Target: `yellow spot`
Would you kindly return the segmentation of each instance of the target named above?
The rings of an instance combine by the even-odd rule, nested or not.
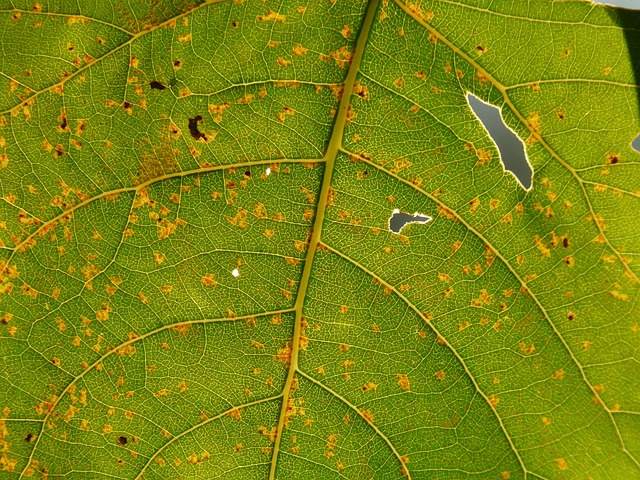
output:
[[[308,51],[308,49],[299,44],[293,48],[293,52],[295,56],[301,56],[307,53]]]
[[[282,23],[286,20],[285,16],[278,13],[276,12],[270,11],[265,15],[258,15],[257,18],[260,22],[271,21]]]
[[[628,295],[620,292],[616,290],[613,290],[608,293],[612,296],[612,297],[618,300],[624,301],[628,301],[629,299]]]
[[[203,278],[202,276],[201,283],[204,287],[205,286],[215,287],[217,285],[217,281],[215,280],[215,276],[211,273],[207,273]]]
[[[362,391],[364,392],[373,391],[377,390],[377,385],[372,382],[367,382],[366,384],[362,386]]]
[[[398,381],[398,385],[405,391],[410,391],[410,383],[408,377],[404,375],[400,374],[397,375]]]

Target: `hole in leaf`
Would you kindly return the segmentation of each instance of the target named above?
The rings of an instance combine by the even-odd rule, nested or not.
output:
[[[526,191],[531,188],[533,172],[527,157],[524,143],[520,137],[504,123],[500,109],[481,100],[469,92],[466,98],[472,110],[481,122],[499,150],[501,161],[505,170],[511,172]]]
[[[640,135],[639,133],[633,141],[632,141],[631,145],[633,149],[640,153]]]
[[[404,212],[400,212],[400,209],[395,209],[389,219],[389,228],[394,234],[399,234],[404,227],[408,224],[413,223],[418,223],[423,224],[428,222],[432,220],[432,217],[425,215],[420,214],[417,212],[412,215]]]

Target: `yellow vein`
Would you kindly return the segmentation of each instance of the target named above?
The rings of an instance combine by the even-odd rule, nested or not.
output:
[[[369,0],[364,20],[357,41],[354,54],[345,80],[344,87],[335,122],[325,157],[325,169],[311,237],[297,294],[295,305],[296,315],[292,340],[290,366],[283,393],[283,398],[271,464],[269,479],[275,480],[277,462],[283,430],[285,426],[288,403],[295,374],[298,364],[299,344],[304,302],[309,281],[315,253],[320,239],[325,212],[331,187],[332,174],[336,157],[341,146],[353,89],[378,4],[378,0]]]
[[[382,166],[375,163],[356,154],[342,150],[347,154],[364,162],[382,171],[407,185],[421,193],[440,206],[450,212],[473,234],[489,247],[514,276],[517,280],[526,290],[534,301],[571,358],[577,367],[583,380],[603,408],[608,414],[616,432],[623,451],[640,469],[640,464],[626,448],[625,444],[616,422],[612,415],[612,410],[608,408],[595,389],[590,383],[582,366],[578,361],[565,339],[552,321],[547,311],[540,301],[525,281],[517,272],[508,260],[496,249],[492,245],[480,232],[475,229],[460,216],[456,211],[445,204],[440,200],[411,182],[387,170]]]
[[[328,245],[323,243],[323,246],[335,254],[339,256],[372,277],[380,279],[383,284],[390,289],[410,307],[421,318],[425,321],[436,335],[443,340],[446,345],[458,360],[477,391],[483,398],[492,410],[501,428],[525,475],[528,473],[523,461],[501,418],[498,413],[496,408],[491,402],[487,396],[481,389],[461,355],[457,351],[446,339],[433,324],[432,321],[426,320],[422,312],[408,299],[397,289],[356,261],[338,250]]]
[[[100,364],[108,357],[119,350],[163,331],[188,325],[234,322],[251,318],[270,316],[277,314],[291,313],[294,309],[285,309],[276,311],[241,316],[230,318],[209,319],[186,321],[169,324],[158,328],[124,342],[108,351],[86,368],[69,383],[56,399],[42,421],[43,425],[41,431],[38,435],[30,455],[24,468],[19,478],[22,478],[29,467],[34,454],[44,433],[44,426],[64,396],[71,388],[74,385],[96,366]]]
[[[595,187],[600,187],[605,190],[609,188],[612,190],[612,193],[617,194],[617,193],[626,194],[633,197],[640,198],[640,192],[634,192],[622,189],[609,185],[597,182],[587,181],[585,179],[584,183],[587,184],[592,185]]]
[[[323,383],[307,374],[303,371],[298,369],[298,373],[305,378],[329,393],[357,413],[377,434],[389,447],[397,458],[403,468],[402,472],[406,473],[406,479],[411,480],[411,476],[409,471],[402,459],[402,457],[393,444],[376,425],[367,419],[357,407],[341,395],[325,385]]]
[[[171,438],[168,442],[163,445],[153,454],[142,468],[135,480],[141,480],[144,472],[155,458],[163,451],[174,442],[211,422],[233,413],[242,409],[276,400],[282,397],[282,392],[280,394],[233,407],[226,411],[197,424],[175,436]]]
[[[47,11],[40,11],[28,10],[16,8],[10,9],[0,9],[0,13],[16,13],[39,16],[52,17],[59,17],[74,20],[79,19],[97,23],[116,29],[130,36],[134,36],[135,34],[117,25],[95,18],[80,14],[74,14],[58,13]]]
[[[188,11],[171,18],[148,29],[140,32],[134,35],[129,39],[96,59],[73,72],[60,81],[40,90],[24,100],[17,106],[7,110],[0,112],[0,115],[8,114],[13,110],[21,105],[27,104],[35,98],[51,90],[60,85],[62,85],[97,63],[134,42],[136,40],[161,28],[165,27],[173,22],[198,10],[213,4],[224,2],[229,0],[206,0],[205,2],[193,8]]]
[[[591,79],[587,79],[568,78],[564,79],[550,79],[527,82],[505,86],[503,87],[507,90],[524,87],[530,87],[534,85],[563,83],[590,83],[608,85],[635,89],[640,88],[640,86],[633,84],[629,84],[607,80]]]
[[[45,222],[23,240],[11,248],[5,247],[5,249],[18,250],[22,248],[41,231],[51,224],[54,224],[76,210],[99,199],[122,193],[139,191],[157,182],[170,179],[188,176],[201,173],[205,173],[222,170],[260,165],[264,165],[276,163],[291,163],[310,164],[324,162],[324,159],[272,159],[268,160],[251,161],[225,165],[218,165],[166,174],[146,181],[135,186],[127,187],[105,191],[99,194],[89,198],[73,206],[51,219]]]
[[[620,27],[616,25],[600,25],[584,22],[586,21],[573,22],[557,20],[549,20],[545,19],[524,17],[506,14],[494,11],[487,8],[482,8],[450,0],[437,0],[438,2],[445,3],[459,7],[477,11],[482,13],[519,21],[526,21],[534,23],[541,23],[547,25],[551,25],[555,24],[560,25],[583,26],[591,28],[606,29],[620,29]],[[590,9],[601,8],[605,7],[601,5],[592,4]],[[633,31],[637,29],[629,29]]]
[[[541,144],[548,153],[569,171],[579,184],[588,207],[595,220],[594,222],[600,234],[609,248],[613,251],[623,265],[631,279],[636,283],[640,283],[640,280],[627,264],[618,250],[614,248],[605,234],[601,224],[596,218],[596,214],[594,210],[589,197],[584,186],[584,182],[575,169],[558,155],[543,138],[541,134],[535,130],[515,106],[511,100],[505,87],[499,81],[483,68],[472,58],[450,41],[436,29],[413,12],[400,0],[394,0],[399,7],[413,19],[434,35],[454,52],[465,60],[487,79],[502,95],[506,104],[507,104],[516,116],[526,127],[530,132],[531,136]]]

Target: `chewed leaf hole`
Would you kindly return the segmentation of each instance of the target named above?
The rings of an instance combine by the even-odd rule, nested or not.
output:
[[[505,170],[510,171],[516,178],[523,188],[527,190],[531,189],[533,171],[527,157],[524,143],[522,139],[512,130],[506,125],[502,117],[500,109],[481,100],[472,94],[468,92],[467,100],[472,110],[481,122],[499,150],[501,162]]]
[[[393,213],[389,219],[389,228],[394,234],[399,234],[404,227],[408,224],[413,223],[418,223],[423,224],[428,222],[432,220],[432,217],[418,213],[410,214],[402,212],[398,209],[394,209]]]
[[[639,133],[633,141],[632,141],[631,145],[634,150],[640,153],[640,135]]]

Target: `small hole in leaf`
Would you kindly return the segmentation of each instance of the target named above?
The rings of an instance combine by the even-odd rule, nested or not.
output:
[[[467,100],[473,112],[478,118],[499,150],[501,161],[505,170],[510,171],[516,178],[523,188],[527,190],[531,188],[533,171],[530,165],[526,154],[525,145],[521,138],[505,124],[499,108],[487,103],[470,93],[467,93]]]
[[[389,228],[394,234],[399,234],[404,227],[408,224],[413,223],[418,223],[423,224],[428,222],[432,220],[432,217],[425,215],[420,214],[417,212],[412,215],[404,212],[400,212],[400,209],[395,209],[389,219]]]
[[[235,277],[239,277],[240,274],[238,269],[237,268],[232,271],[232,275]]]
[[[631,145],[633,149],[640,153],[640,135],[639,133],[633,141],[632,141]]]

